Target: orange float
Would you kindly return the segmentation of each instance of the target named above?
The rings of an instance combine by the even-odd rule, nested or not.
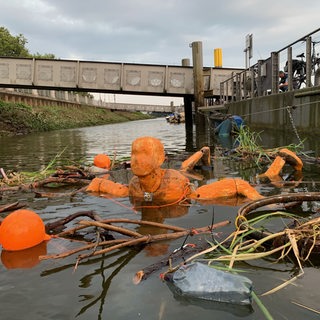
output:
[[[51,239],[51,237],[45,233],[45,226],[42,220],[39,215],[32,211],[24,209],[20,209],[13,212],[6,217],[2,222],[0,226],[0,243],[4,250],[15,251],[30,248],[37,245],[43,241]]]
[[[93,164],[97,167],[104,169],[110,169],[111,165],[111,161],[109,156],[105,154],[98,154],[94,157],[93,161]]]

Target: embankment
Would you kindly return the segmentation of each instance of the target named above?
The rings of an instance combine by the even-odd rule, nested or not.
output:
[[[43,106],[32,106],[22,103],[17,103],[5,102],[0,100],[0,135],[8,135],[27,134],[32,132],[36,132],[63,129],[92,126],[129,121],[147,119],[151,116],[138,112],[112,111],[108,109],[90,106]]]

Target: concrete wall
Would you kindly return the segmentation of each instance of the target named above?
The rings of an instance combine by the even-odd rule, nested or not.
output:
[[[320,87],[313,87],[290,92],[276,94],[235,102],[226,104],[227,112],[231,114],[236,114],[242,116],[248,125],[256,128],[277,130],[282,131],[292,131],[293,129],[292,121],[298,131],[310,134],[320,134]],[[291,120],[288,110],[288,106],[293,118]]]

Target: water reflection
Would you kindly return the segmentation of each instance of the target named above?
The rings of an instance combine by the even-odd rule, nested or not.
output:
[[[213,311],[219,311],[224,313],[231,314],[237,317],[241,317],[242,318],[248,316],[253,313],[253,309],[252,305],[242,305],[226,303],[213,301],[209,301],[201,299],[198,299],[187,297],[182,296],[180,292],[177,291],[176,287],[167,282],[168,287],[171,291],[173,295],[174,299],[176,299],[180,304],[185,306],[192,305],[205,309]]]
[[[121,271],[140,251],[136,248],[132,250],[124,249],[118,252],[115,252],[103,255],[97,258],[92,258],[81,263],[81,267],[85,268],[92,271],[84,274],[79,280],[79,286],[81,294],[79,296],[80,309],[75,316],[75,318],[88,313],[89,309],[94,309],[90,312],[96,315],[95,319],[102,319],[103,310],[106,302],[108,291],[109,290],[113,280],[118,276]],[[75,264],[66,264],[61,266],[50,269],[47,269],[41,272],[41,277],[46,277],[55,275],[66,270],[72,270],[75,268]],[[97,290],[96,283],[99,283],[99,290]],[[95,268],[92,270],[92,265]]]
[[[46,255],[47,251],[47,242],[43,241],[38,245],[28,249],[17,251],[10,251],[2,250],[1,255],[1,261],[4,266],[8,269],[21,269],[32,268],[40,263],[39,256]]]
[[[47,132],[23,136],[11,137],[0,137],[0,161],[1,165],[5,170],[28,171],[39,171],[44,169],[58,154],[62,153],[56,164],[71,163],[74,161],[77,163],[83,159],[88,147],[83,142],[81,136],[76,130],[66,130],[62,132],[60,131]]]
[[[119,257],[119,253],[107,255],[99,259],[90,260],[90,264],[93,263],[99,267],[93,272],[84,276],[80,281],[80,287],[85,288],[89,290],[92,285],[91,283],[98,281],[101,287],[101,291],[98,295],[89,293],[78,296],[81,298],[80,302],[85,302],[85,305],[81,308],[76,317],[86,313],[88,309],[92,308],[93,306],[98,305],[95,307],[99,310],[99,314],[97,315],[97,319],[102,319],[103,308],[106,301],[108,291],[111,285],[112,281],[119,273],[138,253],[138,251],[130,250]],[[117,258],[114,262],[110,263],[109,260],[116,257]],[[100,277],[100,280],[96,279],[96,277]]]

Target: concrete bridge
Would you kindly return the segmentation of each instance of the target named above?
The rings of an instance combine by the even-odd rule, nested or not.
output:
[[[163,105],[143,104],[139,104],[119,103],[105,103],[103,106],[109,109],[116,110],[134,111],[147,112],[148,112],[169,113],[174,112],[176,107],[172,105]]]
[[[59,60],[23,58],[0,58],[0,87],[7,88],[24,88],[46,90],[54,90],[80,92],[93,92],[123,94],[155,95],[164,96],[175,96],[182,97],[194,95],[194,84],[193,67],[187,66],[151,65],[143,64],[121,63],[87,61],[65,60]],[[235,72],[239,72],[239,69],[221,68],[203,68],[203,79],[205,95],[212,97],[220,97],[220,83],[229,78]]]

